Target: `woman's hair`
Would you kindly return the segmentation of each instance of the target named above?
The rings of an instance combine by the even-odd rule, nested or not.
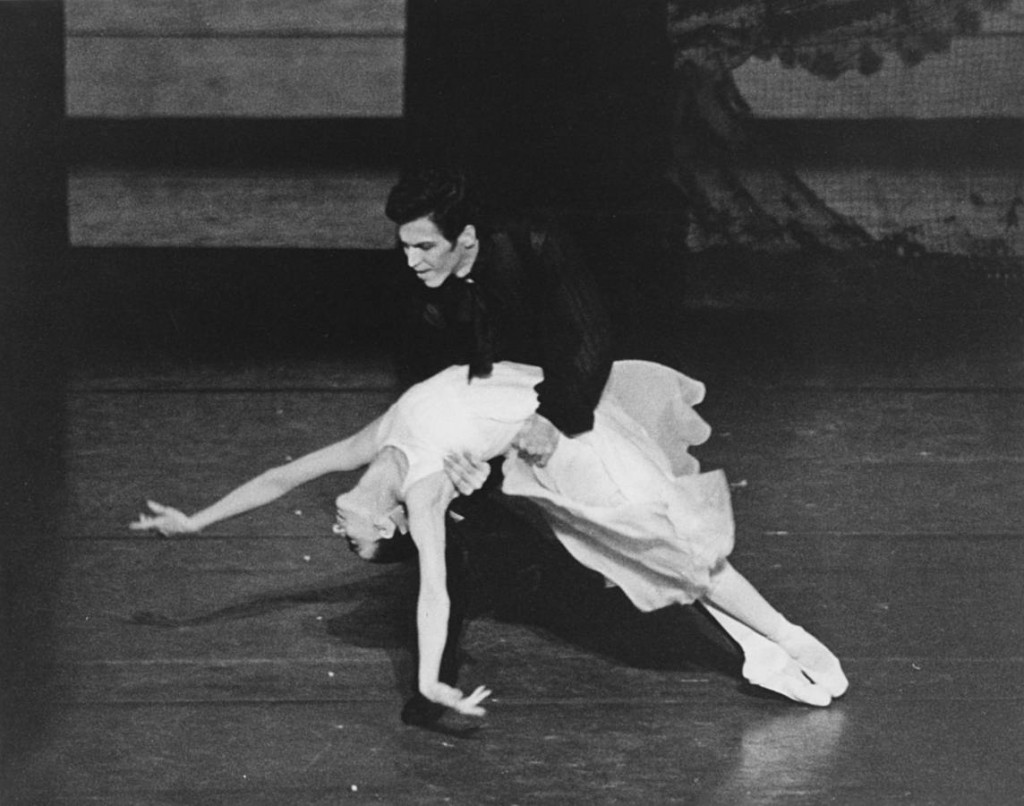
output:
[[[447,240],[454,242],[468,224],[476,224],[477,210],[469,195],[465,175],[459,170],[436,168],[420,168],[407,172],[389,193],[385,208],[386,217],[400,226],[421,218],[427,218],[432,221]]]
[[[396,531],[392,538],[377,541],[373,556],[369,558],[369,562],[384,564],[403,562],[416,556],[417,552],[416,546],[408,533]]]

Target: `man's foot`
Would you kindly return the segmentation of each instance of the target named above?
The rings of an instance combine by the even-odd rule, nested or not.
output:
[[[794,625],[776,642],[789,654],[808,678],[828,692],[833,697],[838,697],[845,693],[849,684],[838,659],[827,647],[800,627]]]
[[[441,719],[447,709],[442,705],[431,701],[418,692],[406,702],[401,713],[401,720],[407,725],[418,727],[431,727]]]

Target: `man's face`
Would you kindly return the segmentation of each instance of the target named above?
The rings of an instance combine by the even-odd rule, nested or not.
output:
[[[444,237],[433,221],[425,216],[400,226],[398,230],[399,243],[406,256],[408,266],[414,271],[422,282],[429,288],[437,288],[452,274],[458,272],[466,262],[466,250],[459,238],[453,243]]]

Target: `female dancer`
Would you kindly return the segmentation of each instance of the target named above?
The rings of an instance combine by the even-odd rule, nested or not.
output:
[[[845,692],[848,684],[838,659],[819,641],[776,611],[726,559],[733,546],[733,523],[727,483],[721,471],[702,473],[687,448],[706,440],[711,430],[691,407],[703,399],[704,386],[666,367],[641,361],[616,362],[590,432],[572,439],[562,437],[545,468],[526,463],[509,448],[538,403],[534,387],[543,378],[539,368],[508,362],[496,363],[490,377],[467,381],[466,367],[452,367],[409,389],[386,413],[351,437],[259,475],[210,506],[190,516],[152,501],[130,528],[171,534],[192,532],[273,501],[300,484],[329,473],[367,468],[354,488],[336,498],[336,530],[362,559],[373,560],[395,543],[397,533],[409,533],[419,554],[420,586],[417,607],[419,690],[428,700],[477,717],[485,713],[481,703],[491,692],[482,686],[468,695],[438,680],[449,615],[445,559],[445,511],[463,483],[476,461],[505,455],[503,491],[535,500],[563,545],[582,563],[621,588],[641,611],[700,600],[744,651],[743,676],[750,682],[809,705],[824,706]]]

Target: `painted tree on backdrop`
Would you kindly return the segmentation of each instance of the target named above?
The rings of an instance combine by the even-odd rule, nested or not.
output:
[[[671,178],[687,196],[691,204],[690,243],[696,249],[725,244],[775,251],[810,245],[841,249],[868,243],[871,237],[860,227],[833,211],[763,144],[749,134],[750,109],[739,92],[731,72],[751,58],[778,58],[785,67],[801,68],[824,79],[834,79],[852,69],[869,76],[879,70],[887,54],[894,54],[910,67],[948,49],[953,36],[978,32],[981,11],[1003,9],[1008,0],[668,0],[668,29],[674,55],[673,86],[674,97]]]

